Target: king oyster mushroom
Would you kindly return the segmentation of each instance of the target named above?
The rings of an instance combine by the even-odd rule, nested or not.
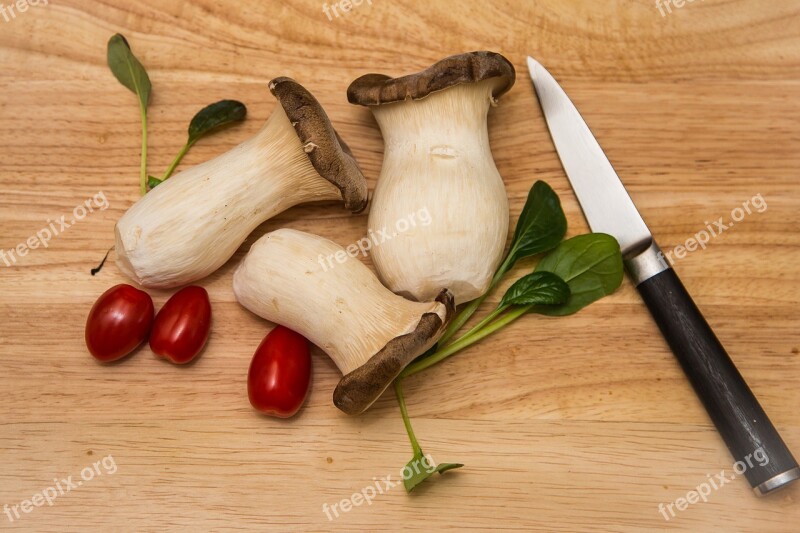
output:
[[[392,291],[420,301],[430,300],[443,287],[449,287],[459,304],[480,296],[486,291],[501,260],[507,236],[509,217],[508,198],[490,150],[487,128],[487,111],[515,82],[515,71],[511,63],[500,54],[489,52],[472,52],[446,58],[418,73],[397,78],[379,74],[367,74],[353,81],[347,92],[349,102],[369,107],[380,127],[385,143],[384,159],[370,209],[369,226],[372,230],[392,229],[398,220],[421,209],[429,209],[431,224],[398,234],[372,250],[372,257],[381,279]]]
[[[116,261],[123,272],[144,287],[169,288],[184,285],[211,274],[225,263],[253,230],[264,221],[297,204],[322,200],[343,200],[345,208],[358,213],[366,207],[367,199],[366,181],[348,147],[337,134],[320,104],[306,89],[290,78],[278,77],[268,84],[279,104],[262,129],[253,137],[228,152],[176,175],[149,192],[128,210],[116,225]]]
[[[345,250],[334,242],[318,236],[290,229],[280,229],[264,236],[254,244],[234,274],[233,289],[238,302],[256,315],[300,333],[328,354],[343,374],[333,396],[334,404],[345,413],[356,414],[363,412],[374,402],[409,363],[427,350],[437,341],[454,310],[452,295],[446,289],[441,291],[435,300],[423,303],[410,301],[387,290],[369,269],[356,259],[350,258],[329,267],[320,259],[329,256],[345,257]]]

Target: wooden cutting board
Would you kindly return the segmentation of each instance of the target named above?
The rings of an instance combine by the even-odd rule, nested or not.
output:
[[[105,63],[105,43],[114,32],[123,32],[150,73],[154,88],[150,117],[150,172],[162,173],[184,141],[187,122],[198,109],[221,98],[239,99],[250,108],[247,122],[200,142],[184,161],[183,169],[226,151],[256,133],[275,106],[266,81],[281,74],[295,77],[315,93],[358,158],[373,187],[381,165],[382,137],[368,110],[347,104],[344,89],[359,75],[374,71],[397,75],[417,71],[450,54],[483,48],[502,52],[518,68],[518,83],[490,114],[490,143],[508,191],[514,221],[534,180],[545,179],[560,194],[573,235],[588,229],[558,161],[524,68],[526,54],[534,55],[559,79],[593,129],[663,248],[670,250],[760,194],[766,209],[753,211],[708,244],[678,260],[675,267],[791,448],[800,455],[800,335],[797,318],[800,290],[800,15],[796,0],[673,2],[661,12],[652,1],[450,1],[366,0],[326,17],[323,2],[44,0],[0,18],[0,248],[8,251],[101,192],[110,207],[95,211],[0,272],[0,505],[30,510],[11,522],[4,508],[0,524],[9,531],[398,531],[473,530],[556,531],[797,531],[800,485],[759,500],[740,477],[667,520],[659,511],[723,470],[732,475],[732,460],[628,280],[617,293],[569,318],[526,317],[498,335],[407,382],[409,408],[421,445],[438,462],[464,462],[465,468],[433,479],[409,497],[399,485],[344,513],[341,503],[389,475],[394,483],[411,452],[394,398],[387,394],[365,415],[349,419],[330,403],[338,372],[322,351],[314,352],[313,390],[301,415],[284,421],[257,415],[246,400],[246,375],[252,352],[271,326],[238,307],[231,292],[231,272],[255,238],[282,226],[311,231],[347,245],[365,234],[367,215],[350,216],[332,204],[294,208],[259,227],[227,265],[202,283],[213,297],[214,325],[209,347],[197,363],[182,369],[155,359],[146,347],[117,366],[100,366],[87,354],[83,340],[84,320],[93,301],[109,286],[126,281],[112,261],[94,278],[88,273],[113,243],[113,224],[137,198],[140,127],[135,97],[114,80]],[[69,478],[82,484],[37,507],[35,496]],[[169,293],[153,291],[157,308]],[[514,272],[519,276],[533,266],[527,261]]]

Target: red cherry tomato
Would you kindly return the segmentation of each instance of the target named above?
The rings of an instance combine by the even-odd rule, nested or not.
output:
[[[109,289],[95,302],[87,318],[85,333],[85,342],[91,354],[100,361],[107,362],[115,361],[129,354],[146,339],[153,322],[154,310],[152,299],[147,293],[127,284],[120,284]]]
[[[281,418],[291,417],[298,411],[304,402],[309,388],[311,373],[311,362],[309,342],[302,335],[282,326],[277,326],[265,337],[256,350],[249,369],[248,378],[248,394],[251,405],[263,413]]]
[[[150,337],[150,347],[157,356],[167,359],[173,363],[180,364],[188,363],[198,355],[206,344],[209,334],[211,323],[211,307],[207,291],[203,288],[198,286],[188,286],[174,294],[165,304],[157,314]]]

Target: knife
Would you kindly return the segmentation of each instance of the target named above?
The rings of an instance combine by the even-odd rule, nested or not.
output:
[[[532,58],[527,58],[530,75],[558,155],[592,231],[610,234],[619,241],[627,271],[735,460],[734,471],[745,476],[757,495],[765,495],[800,478],[798,464],[678,277],[667,262],[611,164],[585,122],[562,88],[545,68]]]

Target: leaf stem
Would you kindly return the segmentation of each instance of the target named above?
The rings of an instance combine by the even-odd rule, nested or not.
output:
[[[193,145],[195,141],[188,141],[181,149],[177,155],[163,175],[160,179],[163,181],[167,179],[172,175],[179,164],[188,151]]]
[[[410,365],[403,370],[399,376],[397,381],[403,378],[413,375],[426,369],[440,362],[454,354],[476,343],[519,318],[528,312],[532,306],[520,306],[505,314],[504,316],[485,326],[479,331],[469,334],[463,336],[434,353],[429,356]]]
[[[408,414],[405,402],[400,377],[394,381],[394,389],[399,404],[402,417],[413,451],[415,457],[418,457],[422,455],[422,451],[415,436]]]
[[[499,306],[482,320],[458,339],[456,340],[460,340],[464,338],[475,334],[476,333],[488,324],[492,322],[510,307],[508,304],[503,306]]]
[[[512,259],[513,245],[504,261],[498,269],[493,278],[487,291],[480,297],[469,302],[454,318],[448,326],[439,341],[439,346],[447,346],[448,342],[463,326],[477,310],[505,275],[512,265],[511,261]]]
[[[140,111],[142,127],[142,145],[141,152],[140,175],[140,192],[143,197],[147,192],[147,146],[148,134],[147,129],[148,125],[146,104],[142,102],[140,98]]]

